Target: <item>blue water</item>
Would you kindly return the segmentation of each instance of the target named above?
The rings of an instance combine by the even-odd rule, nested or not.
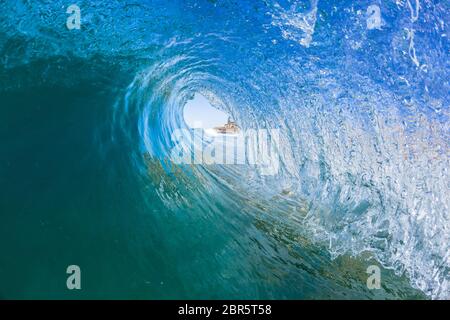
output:
[[[130,298],[147,299],[188,298],[403,299],[449,299],[449,76],[449,31],[450,5],[448,1],[403,0],[393,1],[220,1],[137,1],[76,1],[81,11],[81,29],[68,30],[66,9],[72,1],[16,1],[0,2],[0,298]],[[242,129],[280,129],[280,168],[276,175],[263,175],[255,166],[201,165],[177,165],[170,161],[174,130],[186,128],[182,107],[197,93],[234,118]],[[66,290],[66,268],[73,263],[82,269],[82,290]],[[367,266],[381,266],[381,289],[367,289]],[[373,4],[380,9],[380,19],[374,28],[367,10]]]

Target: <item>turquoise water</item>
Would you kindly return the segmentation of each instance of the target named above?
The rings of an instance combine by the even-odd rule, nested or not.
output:
[[[381,27],[369,29],[366,11],[372,2],[296,1],[108,1],[77,1],[81,11],[81,30],[67,30],[67,1],[14,1],[0,4],[0,299],[58,298],[189,299],[202,298],[273,299],[441,299],[449,297],[448,94],[448,29],[449,5],[444,1],[380,1]],[[170,158],[174,129],[187,128],[183,118],[183,105],[197,93],[204,95],[216,107],[231,115],[242,129],[280,129],[280,169],[275,175],[264,175],[253,165],[175,165]],[[73,264],[81,266],[81,290],[66,289],[66,267]],[[371,291],[366,285],[369,265],[381,267],[381,289]]]

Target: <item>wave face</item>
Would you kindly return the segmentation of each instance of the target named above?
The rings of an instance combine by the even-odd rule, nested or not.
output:
[[[21,1],[3,3],[0,12],[1,83],[3,92],[17,92],[37,87],[58,85],[72,90],[84,83],[94,84],[103,102],[96,110],[65,110],[85,125],[55,124],[54,134],[75,130],[84,137],[74,149],[87,155],[76,166],[83,167],[77,190],[66,191],[65,196],[87,202],[95,212],[110,212],[92,218],[97,224],[126,227],[129,254],[147,271],[172,274],[165,284],[173,286],[169,294],[159,287],[152,292],[163,297],[197,297],[201,292],[217,290],[217,297],[378,297],[365,288],[365,279],[352,274],[352,268],[364,270],[369,260],[383,265],[387,276],[382,292],[385,297],[403,298],[412,296],[403,279],[432,299],[450,299],[449,210],[449,58],[448,25],[450,9],[447,1],[402,0],[377,2],[323,1],[105,1],[79,1],[82,17],[80,30],[66,30],[66,1],[37,2]],[[252,165],[174,165],[170,160],[174,130],[187,128],[182,116],[185,103],[196,93],[201,93],[216,107],[230,113],[242,129],[280,129],[279,169],[276,175],[264,175]],[[146,226],[137,227],[118,212],[137,212],[129,218]],[[164,250],[154,255],[162,267],[153,266],[144,256]],[[87,212],[61,204],[60,212]],[[96,188],[90,183],[94,177],[99,180]],[[79,98],[71,90],[68,100]],[[54,189],[63,183],[55,178]],[[94,231],[84,231],[95,240]],[[83,186],[91,189],[92,200]],[[71,170],[60,165],[60,172]],[[86,100],[78,104],[97,104]]]

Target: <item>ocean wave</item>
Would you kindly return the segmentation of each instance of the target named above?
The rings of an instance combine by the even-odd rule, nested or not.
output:
[[[161,3],[136,3],[103,1],[79,3],[86,13],[86,24],[78,35],[68,35],[63,25],[54,31],[54,10],[60,3],[53,2],[34,6],[21,1],[23,15],[29,15],[28,9],[41,17],[32,25],[15,24],[9,14],[19,9],[7,6],[3,13],[1,48],[3,66],[14,67],[45,57],[70,54],[86,60],[100,53],[123,66],[134,78],[112,108],[111,143],[124,138],[131,146],[128,160],[136,175],[151,185],[167,208],[173,209],[198,203],[208,215],[221,215],[220,209],[213,205],[210,195],[235,203],[244,212],[288,225],[305,238],[325,247],[334,258],[344,255],[361,256],[368,253],[386,268],[407,276],[414,287],[437,299],[449,299],[449,287],[449,182],[448,59],[447,21],[449,11],[444,2],[390,1],[380,7],[384,25],[378,29],[367,30],[366,13],[369,2],[335,4],[331,1],[291,2],[246,2],[240,6],[212,1],[190,1],[167,8]],[[202,165],[178,166],[171,163],[170,153],[175,144],[172,134],[175,129],[187,128],[182,117],[184,104],[196,93],[202,93],[215,107],[231,114],[242,129],[280,129],[280,169],[277,175],[264,176],[253,166]],[[19,52],[8,44],[15,36],[25,47]]]

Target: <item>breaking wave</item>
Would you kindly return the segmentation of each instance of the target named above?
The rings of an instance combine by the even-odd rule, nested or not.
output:
[[[359,256],[367,254],[398,275],[406,275],[413,287],[436,299],[449,299],[449,235],[449,84],[448,33],[449,7],[445,1],[387,1],[380,4],[381,22],[376,28],[369,27],[369,1],[347,2],[338,5],[333,1],[240,1],[238,5],[227,1],[140,2],[108,1],[79,2],[84,14],[82,29],[75,34],[64,30],[65,15],[56,15],[54,9],[63,4],[59,1],[35,5],[25,1],[2,5],[0,46],[3,67],[13,69],[37,60],[69,55],[77,58],[91,61],[97,57],[119,67],[121,74],[132,78],[111,109],[110,134],[97,142],[103,147],[120,142],[127,145],[126,161],[134,178],[148,188],[153,188],[168,211],[197,206],[201,208],[205,218],[222,215],[224,207],[231,206],[245,214],[288,226],[296,233],[323,248],[334,258],[344,255]],[[196,93],[201,93],[216,107],[229,113],[243,129],[280,129],[280,142],[278,148],[280,167],[276,175],[263,175],[253,165],[175,165],[169,160],[174,143],[172,136],[174,129],[187,128],[183,118],[183,107]],[[21,47],[10,45],[14,41],[21,43]],[[69,81],[71,77],[64,75],[61,81]],[[219,207],[213,199],[223,199]]]

